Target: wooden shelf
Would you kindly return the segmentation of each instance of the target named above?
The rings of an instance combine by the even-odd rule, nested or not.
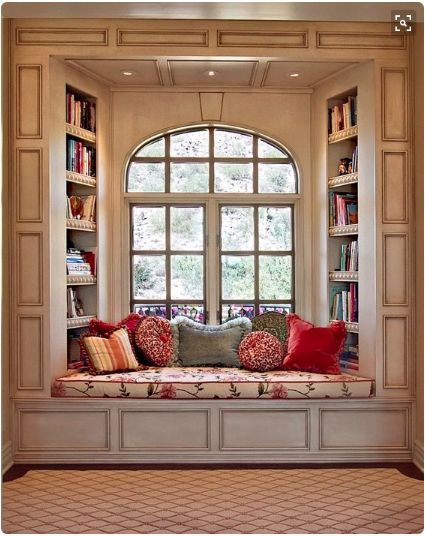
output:
[[[344,225],[330,227],[329,230],[329,236],[342,236],[357,235],[358,233],[358,224],[354,224],[352,225],[348,225],[342,226]]]
[[[330,189],[351,184],[355,184],[358,183],[358,172],[355,173],[347,174],[328,178],[328,186]]]
[[[96,276],[90,275],[67,275],[67,285],[92,285],[96,284],[97,281]]]
[[[96,135],[95,133],[67,123],[65,125],[66,129],[66,133],[78,138],[87,142],[94,143],[96,142]]]
[[[66,228],[70,230],[76,230],[90,232],[96,232],[97,229],[96,222],[92,222],[84,220],[72,219],[66,219]]]
[[[350,139],[358,136],[358,126],[356,125],[346,129],[336,132],[333,133],[328,136],[328,143],[331,144],[336,143]]]
[[[358,280],[358,271],[330,271],[329,274],[329,281],[334,282],[357,282]]]
[[[72,318],[67,318],[67,328],[68,330],[73,329],[77,329],[79,328],[88,326],[90,320],[96,318],[96,316],[94,315],[86,315],[88,316],[84,316]]]
[[[96,177],[93,177],[85,175],[70,171],[66,170],[66,181],[90,187],[96,188]]]

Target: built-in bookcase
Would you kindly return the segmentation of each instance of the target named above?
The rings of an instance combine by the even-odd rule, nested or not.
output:
[[[328,304],[330,320],[344,320],[347,328],[347,339],[340,363],[342,369],[355,375],[359,369],[359,291],[358,287],[359,273],[359,240],[358,199],[358,184],[360,179],[358,171],[358,133],[359,127],[357,121],[357,90],[353,89],[328,100],[328,152],[327,156],[328,170],[328,251]]]
[[[66,188],[66,199],[64,205],[66,212],[66,242],[67,314],[68,368],[76,368],[80,367],[79,337],[91,319],[96,317],[98,308],[97,276],[98,240],[98,231],[96,217],[97,183],[96,171],[97,167],[96,136],[96,98],[67,85],[66,90],[66,121],[65,125],[66,137],[66,164],[65,168]]]

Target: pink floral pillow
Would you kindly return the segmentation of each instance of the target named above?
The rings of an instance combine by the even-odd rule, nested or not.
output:
[[[278,369],[282,363],[282,349],[280,341],[276,337],[265,331],[256,331],[248,334],[242,341],[238,350],[240,362],[242,367],[252,371],[261,371],[259,372],[274,370]]]
[[[142,319],[135,331],[135,341],[137,346],[143,353],[145,358],[153,365],[160,367],[166,366],[172,360],[173,354],[173,344],[171,326],[170,322],[162,317],[153,316],[149,316]]]

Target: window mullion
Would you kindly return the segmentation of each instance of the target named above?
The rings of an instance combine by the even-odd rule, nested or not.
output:
[[[171,164],[170,163],[171,158],[170,157],[170,135],[166,135],[168,136],[165,136],[165,186],[165,192],[168,193],[170,192],[170,185],[171,181],[170,176],[171,172],[170,171]]]
[[[255,314],[259,314],[259,236],[258,213],[258,205],[254,205],[254,310]]]
[[[171,318],[171,266],[170,243],[171,239],[170,216],[170,205],[167,204],[165,207],[165,222],[166,236],[165,234],[166,244],[165,258],[166,268],[166,304],[167,318]]]

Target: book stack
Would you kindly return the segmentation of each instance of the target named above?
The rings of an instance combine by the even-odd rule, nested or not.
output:
[[[80,141],[72,139],[67,139],[67,170],[73,172],[94,177],[96,176],[96,159],[95,148],[85,145]]]
[[[68,275],[77,275],[81,276],[86,275],[91,275],[96,276],[97,264],[97,248],[93,247],[94,248],[87,248],[89,251],[83,251],[72,248],[68,249],[66,257],[66,266]]]
[[[67,318],[74,318],[84,316],[84,312],[81,300],[79,299],[75,290],[71,286],[67,290]]]
[[[329,134],[337,132],[351,127],[357,125],[357,97],[349,96],[347,102],[338,104],[329,109],[329,129],[328,127]]]
[[[96,111],[94,102],[86,100],[81,97],[70,92],[67,92],[66,97],[66,122],[72,125],[94,132],[96,127]]]
[[[341,320],[345,322],[358,322],[358,300],[357,283],[351,283],[347,286],[340,286],[336,285],[331,287],[330,296],[330,307],[331,305],[330,316],[330,320]]]
[[[358,271],[358,244],[357,240],[353,240],[348,244],[342,244],[340,254],[340,271]]]
[[[88,196],[67,196],[66,215],[67,219],[77,219],[86,221],[95,222],[95,213],[96,195],[90,195]]]
[[[359,359],[358,346],[349,344],[346,344],[343,351],[341,354],[340,359],[340,366],[343,368],[350,369],[355,371],[359,371]]]
[[[330,192],[329,195],[329,224],[331,227],[336,226],[358,224],[358,209],[357,194],[346,193]]]
[[[358,147],[357,144],[353,152],[352,159],[351,172],[354,173],[358,172]]]

